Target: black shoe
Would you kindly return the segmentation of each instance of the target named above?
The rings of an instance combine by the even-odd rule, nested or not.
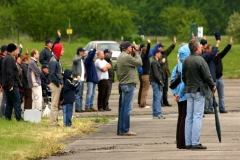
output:
[[[212,111],[204,111],[204,114],[214,114],[214,112]]]
[[[197,144],[199,145],[192,145],[192,149],[207,149],[207,147],[206,146],[202,146],[202,144]]]
[[[165,106],[169,107],[173,106],[172,105],[168,103],[169,104],[165,104]]]
[[[188,149],[192,149],[192,145],[186,145],[185,148]]]
[[[86,112],[83,110],[75,110],[75,112]]]
[[[110,110],[112,109],[108,108],[104,111],[112,111]]]
[[[220,113],[228,113],[228,111],[224,110],[225,111],[220,111]]]

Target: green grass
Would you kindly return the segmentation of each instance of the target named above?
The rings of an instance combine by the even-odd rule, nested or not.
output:
[[[49,118],[43,118],[41,123],[17,122],[16,120],[8,121],[4,119],[0,119],[0,125],[1,123],[0,132],[0,160],[19,160],[41,158],[45,158],[58,151],[65,147],[67,144],[65,140],[71,137],[76,136],[80,138],[85,135],[95,131],[95,127],[96,123],[102,124],[108,122],[108,119],[105,117],[99,117],[97,118],[73,118],[73,124],[74,128],[70,127],[63,127],[62,125],[59,127],[51,127],[49,124]],[[62,124],[62,120],[59,120],[59,124]]]

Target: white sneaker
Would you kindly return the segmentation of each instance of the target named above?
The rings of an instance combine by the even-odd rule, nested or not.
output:
[[[152,106],[150,106],[146,105],[148,106],[142,107],[147,109],[151,107]]]
[[[165,117],[161,115],[160,115],[156,117],[153,117],[153,119],[165,119]]]

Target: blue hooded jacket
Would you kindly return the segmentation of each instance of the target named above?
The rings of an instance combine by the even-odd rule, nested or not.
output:
[[[97,84],[99,81],[97,74],[96,68],[93,60],[96,53],[96,49],[92,49],[94,50],[89,51],[88,55],[84,62],[85,67],[86,71],[87,77],[86,81],[88,82],[92,82]]]
[[[189,56],[191,52],[190,51],[188,44],[185,45],[179,48],[178,52],[180,61],[179,64],[176,65],[173,70],[172,73],[171,77],[170,82],[175,79],[175,78],[177,74],[176,69],[178,69],[178,72],[182,73],[182,64],[185,58]],[[175,89],[171,89],[173,94],[174,95],[178,95],[180,97],[178,101],[179,102],[187,100],[185,90],[184,92],[185,88],[185,84],[182,79],[182,76],[181,78],[181,82]]]

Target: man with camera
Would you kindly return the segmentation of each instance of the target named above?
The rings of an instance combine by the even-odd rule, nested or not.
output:
[[[142,61],[139,55],[138,54],[138,50],[137,46],[132,46],[129,41],[125,41],[122,45],[122,52],[119,56],[117,62],[118,69],[119,87],[119,91],[120,95],[119,100],[118,128],[117,133],[118,135],[127,136],[134,136],[137,134],[131,131],[130,130],[130,114],[132,110],[133,105],[134,93],[135,88],[138,81],[136,73],[136,67],[140,66],[142,65]]]

